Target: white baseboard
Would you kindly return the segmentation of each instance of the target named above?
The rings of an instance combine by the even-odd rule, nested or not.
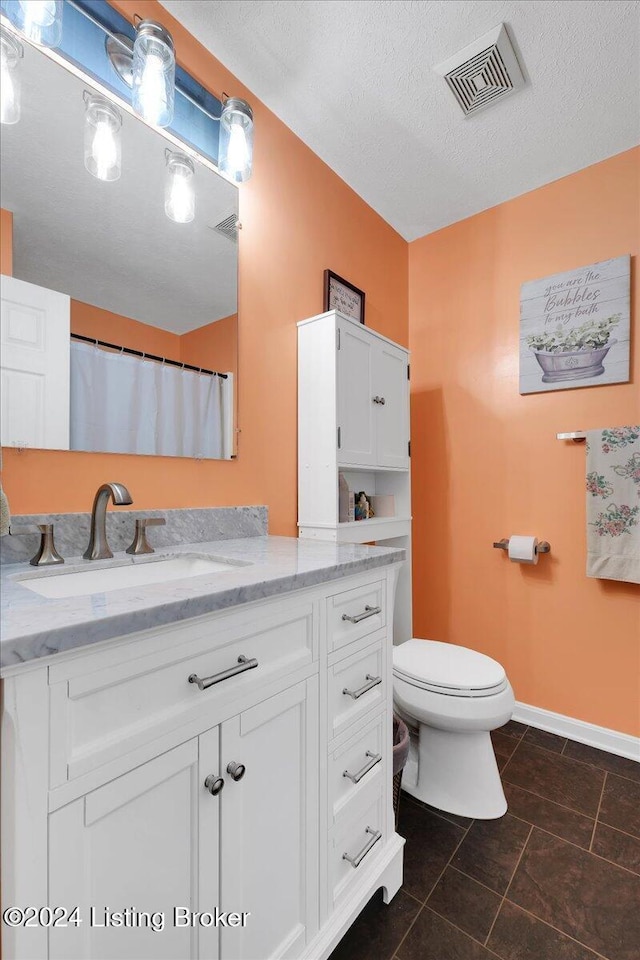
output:
[[[516,702],[513,714],[513,719],[520,722],[606,751],[633,760],[640,761],[640,738],[625,734],[540,708],[534,707],[524,703]]]

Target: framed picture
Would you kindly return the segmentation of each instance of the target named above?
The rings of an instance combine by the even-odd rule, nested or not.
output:
[[[324,311],[337,310],[344,315],[364,324],[365,320],[365,293],[343,278],[327,269],[324,273]]]
[[[630,255],[622,256],[525,283],[521,286],[520,361],[520,393],[524,394],[626,382],[630,380]]]

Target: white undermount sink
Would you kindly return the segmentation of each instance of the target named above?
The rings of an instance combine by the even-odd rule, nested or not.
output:
[[[29,589],[45,597],[60,599],[166,582],[216,573],[230,572],[247,563],[240,561],[230,561],[201,555],[185,554],[134,561],[124,560],[114,561],[112,565],[83,568],[64,569],[45,574],[23,575],[15,579]]]

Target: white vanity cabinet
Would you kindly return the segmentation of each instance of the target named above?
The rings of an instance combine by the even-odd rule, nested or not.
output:
[[[66,926],[3,927],[3,955],[12,960],[106,960],[199,958],[203,960],[324,960],[378,886],[390,900],[402,881],[402,840],[395,834],[391,804],[391,625],[398,562],[357,575],[65,653],[5,670],[2,773],[3,906],[78,908]],[[377,613],[365,610],[373,597]]]

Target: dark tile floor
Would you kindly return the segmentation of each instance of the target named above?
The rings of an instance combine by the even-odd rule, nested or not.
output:
[[[330,960],[640,960],[640,764],[512,721],[492,735],[510,811],[498,821],[476,821],[432,809],[402,793],[399,833],[406,838],[403,887],[387,907],[378,891],[333,953]]]

